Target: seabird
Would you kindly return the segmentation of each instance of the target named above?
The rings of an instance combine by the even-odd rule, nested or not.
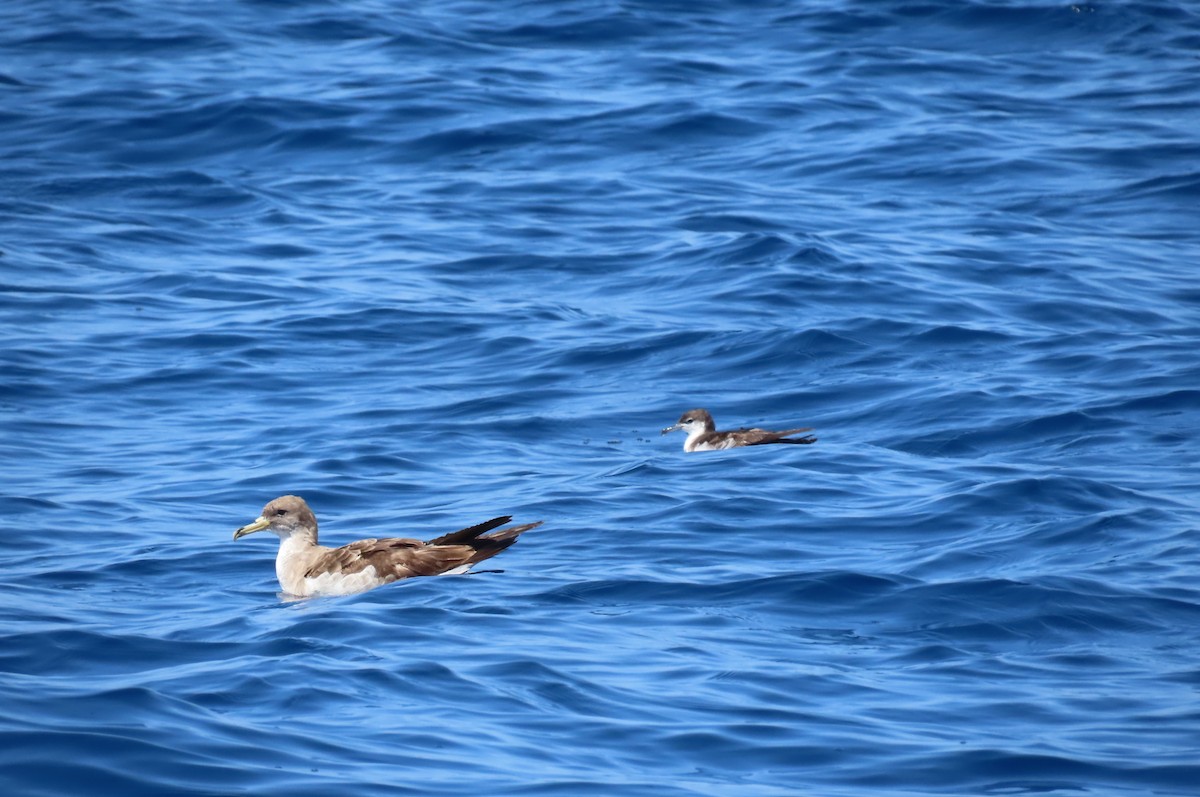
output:
[[[298,496],[286,495],[268,502],[256,520],[236,530],[234,540],[258,531],[269,530],[280,536],[280,544],[276,560],[276,574],[282,590],[298,597],[353,594],[409,577],[464,573],[474,564],[494,556],[513,544],[521,533],[541,525],[542,521],[509,527],[485,534],[511,520],[511,516],[497,517],[479,524],[426,541],[408,538],[364,539],[335,549],[318,545],[318,522],[306,502]]]
[[[683,428],[688,433],[683,445],[684,452],[719,450],[737,447],[768,444],[813,444],[818,439],[811,435],[798,438],[788,437],[791,435],[811,431],[811,427],[776,431],[771,431],[755,428],[726,431],[717,431],[712,417],[706,409],[694,409],[683,413],[676,424],[661,430],[663,435]]]

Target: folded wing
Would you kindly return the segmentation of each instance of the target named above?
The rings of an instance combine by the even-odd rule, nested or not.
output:
[[[541,521],[502,529],[492,534],[484,534],[511,520],[511,516],[496,518],[474,526],[444,535],[427,542],[411,538],[366,539],[324,552],[310,567],[304,577],[315,578],[324,575],[353,575],[373,566],[377,577],[386,582],[409,577],[438,575],[465,565],[469,566],[494,556],[514,543],[520,534],[541,525]]]
[[[738,431],[733,433],[737,435],[741,445],[784,444],[811,444],[816,442],[817,438],[812,435],[797,438],[790,436],[813,430],[809,427],[779,431],[770,431],[756,428]]]

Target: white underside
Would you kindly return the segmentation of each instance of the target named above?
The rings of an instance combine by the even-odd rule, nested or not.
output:
[[[281,538],[276,561],[276,573],[280,586],[286,594],[301,598],[320,596],[339,596],[355,594],[378,587],[399,579],[381,576],[373,565],[355,573],[325,573],[310,577],[305,576],[319,556],[330,549],[291,537]],[[456,575],[468,573],[471,565],[461,565],[438,575]]]
[[[380,578],[375,568],[371,566],[357,573],[347,575],[342,573],[328,573],[303,579],[302,593],[291,593],[301,597],[325,597],[351,595],[372,589],[398,579]],[[456,575],[468,573],[471,565],[462,565],[437,575]]]

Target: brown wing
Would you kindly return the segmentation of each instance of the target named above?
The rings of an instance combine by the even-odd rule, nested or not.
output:
[[[818,441],[814,435],[806,435],[802,437],[790,437],[796,434],[811,431],[811,428],[800,428],[775,432],[771,432],[763,430],[751,430],[761,434],[759,438],[745,444],[747,445],[776,444],[812,444]]]
[[[326,573],[354,574],[372,566],[381,577],[401,578],[413,575],[421,575],[408,565],[417,562],[414,558],[425,545],[422,540],[405,538],[389,538],[385,539],[365,539],[325,552],[312,565],[306,573],[305,577],[313,577]]]
[[[326,573],[354,574],[371,566],[381,578],[392,580],[416,576],[437,575],[460,566],[472,564],[491,557],[513,544],[521,533],[542,524],[539,522],[511,527],[486,536],[480,536],[485,532],[508,521],[508,517],[494,519],[460,531],[445,535],[427,543],[417,539],[405,538],[369,539],[356,542],[328,551],[319,557],[306,573],[306,578]]]
[[[739,445],[747,446],[778,443],[783,444],[813,444],[818,439],[811,435],[800,438],[788,437],[792,435],[812,431],[812,428],[801,428],[779,431],[772,431],[755,428],[730,432],[739,441]]]

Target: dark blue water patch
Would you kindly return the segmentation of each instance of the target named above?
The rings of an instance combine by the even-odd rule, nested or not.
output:
[[[306,150],[318,152],[324,157],[337,150],[356,151],[379,146],[378,140],[366,135],[363,131],[352,125],[341,125],[323,124],[299,130],[290,130],[275,137],[272,141],[272,146],[285,153],[290,158],[298,157]]]
[[[609,273],[622,268],[622,262],[614,256],[601,254],[577,255],[570,258],[556,258],[527,253],[506,255],[487,255],[442,262],[437,265],[435,278],[447,281],[451,275],[461,276],[472,280],[494,280],[500,275],[505,274],[542,276],[547,273],[562,272],[583,276]]]
[[[608,342],[600,344],[587,344],[581,345],[566,353],[558,363],[564,367],[594,367],[621,365],[640,360],[651,359],[664,359],[674,350],[692,345],[697,339],[714,337],[711,333],[693,332],[670,332],[641,338],[635,345],[619,342]]]
[[[56,509],[63,509],[62,505],[50,500],[43,498],[9,495],[3,496],[5,514],[11,516],[27,513],[31,514]]]
[[[230,193],[222,182],[196,171],[182,171],[167,175],[150,176],[122,170],[117,172],[65,179],[57,178],[38,182],[28,189],[28,196],[39,197],[48,201],[69,199],[76,200],[99,197],[111,201],[112,196],[143,197],[160,207],[162,202],[175,197],[190,208],[193,203],[204,204],[200,196],[211,190],[213,196],[224,195],[223,202],[228,203]],[[248,200],[247,195],[235,195],[242,201]]]
[[[646,352],[659,358],[672,358],[664,362],[664,374],[668,376],[683,376],[696,370],[694,363],[719,359],[729,377],[752,376],[778,371],[785,372],[827,362],[843,362],[864,351],[864,345],[857,340],[824,330],[811,329],[800,332],[777,330],[758,332],[710,332],[701,340],[695,340],[695,336],[682,334],[655,337]],[[678,358],[681,352],[686,356],[681,362]]]
[[[1067,515],[1081,514],[1109,510],[1120,504],[1140,504],[1143,498],[1134,491],[1120,489],[1110,484],[1067,476],[1046,476],[1037,478],[1021,478],[984,483],[972,489],[953,493],[937,499],[938,505],[946,507],[945,511],[952,512],[963,509],[976,517],[993,514],[1011,517],[1020,511],[1019,507],[1036,506],[1041,511],[1049,511]]]
[[[985,347],[991,349],[1013,342],[1014,336],[988,329],[975,329],[952,325],[945,325],[933,328],[915,335],[913,339],[914,343],[943,351],[949,347],[967,346],[979,349]]]
[[[186,794],[212,794],[216,790],[238,787],[248,781],[265,784],[277,781],[279,776],[265,760],[258,771],[230,766],[211,753],[192,753],[176,750],[153,739],[141,738],[147,732],[114,728],[104,732],[44,730],[13,737],[9,750],[14,759],[3,768],[14,781],[35,783],[32,794],[52,794],[84,788],[133,794],[154,794],[166,789]],[[313,773],[312,759],[292,754],[270,757],[285,764],[285,768],[294,772]],[[69,765],[49,760],[42,752],[47,746],[71,752]],[[139,766],[118,768],[111,765],[113,760],[139,761]]]
[[[1104,438],[1098,439],[1093,435],[1111,430],[1109,423],[1077,412],[1043,417],[1027,420],[1023,418],[993,430],[982,430],[971,428],[944,430],[928,435],[910,438],[900,441],[888,441],[888,445],[907,451],[942,456],[972,456],[997,448],[1017,445],[1078,444],[1083,441],[1102,442]],[[989,403],[994,401],[993,397],[979,396]],[[986,407],[985,403],[976,400],[976,406]],[[963,396],[955,396],[954,401],[960,400]]]
[[[498,157],[509,154],[512,149],[533,145],[541,139],[533,125],[524,121],[514,123],[455,129],[429,134],[403,143],[403,154],[405,158],[472,157]]]
[[[132,186],[128,192],[128,201],[135,206],[151,208],[158,214],[173,208],[187,207],[189,215],[207,212],[211,214],[226,213],[235,208],[249,210],[262,206],[262,199],[233,183],[214,179],[207,175],[189,172],[169,176],[166,180],[159,179],[138,189]],[[176,222],[182,226],[187,224],[183,220]]]
[[[959,581],[949,596],[943,585],[929,585],[911,588],[892,600],[897,607],[907,607],[918,627],[904,632],[916,631],[946,645],[970,641],[989,643],[1018,638],[1046,646],[1074,639],[1085,639],[1096,633],[1115,635],[1136,635],[1152,628],[1178,628],[1174,623],[1195,613],[1194,607],[1159,599],[1122,595],[1106,596],[1076,592],[1079,582],[1047,586],[989,579],[980,581]]]
[[[148,638],[133,639],[117,634],[60,629],[53,631],[42,631],[8,636],[3,656],[5,672],[29,674],[42,673],[54,673],[58,676],[76,674],[82,671],[126,672],[132,666],[146,668],[169,661],[174,661],[179,649],[176,643]],[[236,645],[202,645],[204,651],[234,652]]]
[[[312,257],[321,254],[321,250],[317,248],[299,246],[291,243],[270,243],[244,247],[238,251],[251,257],[274,260]]]
[[[139,308],[159,310],[158,320],[171,320],[180,305],[175,300],[208,300],[221,303],[212,309],[258,309],[278,302],[281,285],[285,285],[292,304],[300,306],[321,296],[320,290],[314,284],[283,278],[277,272],[277,267],[258,271],[252,270],[241,273],[215,273],[206,271],[186,272],[172,270],[133,274],[110,292],[136,304]]]
[[[37,48],[42,51],[58,51],[74,53],[87,52],[95,55],[152,56],[162,53],[177,53],[181,51],[202,51],[215,52],[224,48],[220,38],[199,33],[185,33],[170,35],[133,34],[123,28],[110,31],[91,29],[73,28],[58,32],[29,35],[12,43],[17,46]]]
[[[758,232],[785,228],[769,220],[755,217],[729,214],[714,216],[686,218],[679,222],[679,227],[698,232]],[[768,258],[790,247],[784,240],[772,236],[752,237],[750,246],[736,249],[727,262],[745,262]]]
[[[958,51],[959,47],[948,47],[948,42],[969,42],[968,51],[997,55],[1026,52],[1039,53],[1048,50],[1094,45],[1098,36],[1101,41],[1119,42],[1140,15],[1114,16],[1087,5],[1056,6],[1037,9],[970,4],[963,6],[949,7],[937,3],[897,4],[881,9],[811,14],[813,28],[822,32],[851,36],[860,42],[879,43],[889,36],[902,31],[905,46]]]
[[[649,27],[649,21],[639,15],[623,12],[604,14],[580,13],[579,9],[556,9],[547,13],[547,17],[539,21],[491,28],[478,28],[471,32],[491,44],[510,46],[560,47],[569,48],[584,45],[590,48],[627,44],[653,32]]]
[[[998,749],[983,749],[949,752],[940,763],[920,758],[895,762],[896,769],[888,776],[863,778],[863,785],[874,787],[899,787],[916,782],[936,790],[959,788],[958,784],[965,780],[982,793],[1008,793],[1014,789],[1037,793],[1052,791],[1089,789],[1096,784],[1115,789],[1166,789],[1170,793],[1181,793],[1195,774],[1195,767],[1184,765],[1162,765],[1119,762],[1111,764],[1094,764],[1071,755],[1039,754],[1017,755]]]
[[[377,39],[390,35],[392,26],[385,18],[374,15],[352,18],[345,18],[332,13],[314,14],[303,20],[280,26],[280,34],[303,41],[332,43],[337,44],[346,42]]]
[[[733,138],[742,139],[766,132],[770,127],[727,114],[705,113],[679,113],[650,132],[652,136],[668,139],[673,147],[680,139],[703,142],[716,142],[724,138]]]
[[[736,64],[709,58],[692,57],[684,58],[661,57],[647,60],[646,70],[656,81],[675,82],[691,86],[715,77],[726,77],[740,73]]]
[[[620,788],[623,793],[653,797],[660,795],[667,797],[689,795],[695,793],[690,788],[673,784],[637,782],[635,778],[627,777],[613,778],[611,782],[599,782],[580,780],[565,777],[560,779],[546,779],[532,784],[528,783],[507,788],[502,788],[497,794],[530,795],[582,794],[603,796],[611,793],[612,788]]]
[[[1183,415],[1195,412],[1200,398],[1200,391],[1186,389],[1182,390],[1174,390],[1155,395],[1146,395],[1134,397],[1115,405],[1099,408],[1106,412],[1127,417],[1128,413],[1148,413],[1154,415]]]
[[[557,590],[542,597],[554,601],[564,599],[609,607],[650,603],[659,606],[694,605],[697,600],[708,606],[755,604],[784,607],[790,612],[800,611],[804,605],[821,606],[823,615],[837,613],[840,607],[852,606],[897,589],[896,581],[871,575],[851,573],[828,573],[754,579],[732,584],[708,584],[642,581],[630,582],[596,582],[582,588],[573,587]],[[705,617],[703,623],[720,622],[716,617]]]

